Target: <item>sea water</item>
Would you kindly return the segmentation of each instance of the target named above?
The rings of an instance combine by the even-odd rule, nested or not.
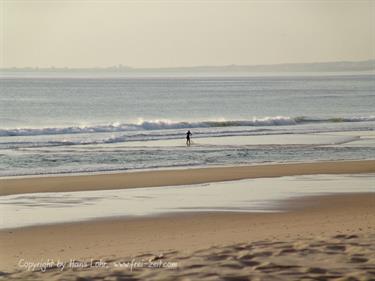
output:
[[[0,77],[0,176],[11,176],[112,171],[140,169],[248,164],[275,162],[289,162],[352,159],[375,159],[375,75],[349,75],[251,76],[227,77],[101,77]],[[186,148],[184,135],[188,129],[192,132],[192,145]]]

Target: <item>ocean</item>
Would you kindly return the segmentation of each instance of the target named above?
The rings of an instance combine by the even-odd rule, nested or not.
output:
[[[0,177],[73,173],[88,173],[186,167],[317,161],[332,160],[375,159],[375,75],[301,75],[218,77],[213,76],[197,77],[127,77],[107,78],[9,77],[0,78]],[[186,148],[184,135],[188,129],[192,132],[192,145]]]

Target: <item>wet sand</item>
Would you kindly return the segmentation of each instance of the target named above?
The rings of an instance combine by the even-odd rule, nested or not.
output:
[[[1,267],[0,280],[91,280],[95,278],[109,280],[359,280],[372,280],[375,276],[375,193],[310,197],[290,200],[284,203],[289,206],[289,212],[252,214],[226,213],[186,214],[151,218],[117,219],[54,225],[39,226],[0,231],[0,259]],[[65,261],[66,266],[63,271],[53,266],[45,272],[30,272],[18,266],[21,258],[25,262],[37,262],[49,259]],[[178,269],[168,268],[138,268],[114,267],[132,260],[138,261],[160,262],[164,265],[178,265]],[[92,259],[98,261],[99,266],[73,270],[68,266],[71,259],[89,264]]]
[[[199,168],[168,170],[130,172],[92,175],[76,175],[18,178],[0,179],[0,196],[5,195],[28,193],[49,192],[60,192],[94,190],[103,190],[145,187],[168,186],[194,184],[256,178],[288,176],[324,174],[340,174],[363,173],[371,173],[375,172],[375,160],[363,160],[359,161],[339,161],[307,163],[281,164],[271,164],[248,166],[224,167]]]

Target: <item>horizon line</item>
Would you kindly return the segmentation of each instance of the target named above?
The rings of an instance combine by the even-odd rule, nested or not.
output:
[[[97,66],[93,67],[83,66],[78,67],[60,66],[50,66],[46,67],[36,66],[22,66],[0,67],[0,70],[20,70],[24,69],[41,70],[92,70],[120,69],[126,70],[156,70],[181,69],[204,68],[212,68],[245,67],[261,67],[284,66],[311,65],[316,64],[323,64],[352,63],[367,63],[374,62],[375,67],[375,58],[370,58],[363,60],[341,60],[331,61],[309,62],[291,62],[268,64],[231,64],[209,65],[176,66],[154,67],[136,67],[125,65],[121,63],[113,65],[107,66]]]

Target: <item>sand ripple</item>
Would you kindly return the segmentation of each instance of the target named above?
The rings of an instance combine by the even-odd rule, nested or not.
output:
[[[60,272],[57,268],[52,268],[44,272],[34,272],[20,271],[8,273],[0,272],[0,280],[73,280],[77,281],[94,280],[185,280],[231,280],[235,281],[248,280],[317,280],[321,281],[330,280],[342,281],[375,280],[375,234],[359,235],[351,234],[349,235],[338,235],[331,237],[318,237],[286,241],[274,240],[257,241],[232,245],[218,246],[189,253],[173,251],[161,253],[147,253],[134,257],[100,257],[107,263],[109,267],[99,268],[74,269],[68,268]],[[157,264],[178,263],[178,268],[132,268],[117,268],[112,265],[131,260],[151,262]]]

